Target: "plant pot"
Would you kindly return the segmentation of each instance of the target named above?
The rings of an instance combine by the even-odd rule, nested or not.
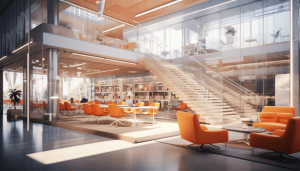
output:
[[[16,118],[21,115],[23,114],[23,110],[19,109],[8,109],[7,112],[7,117]]]
[[[226,35],[226,44],[234,44],[234,36],[230,34],[228,35]]]

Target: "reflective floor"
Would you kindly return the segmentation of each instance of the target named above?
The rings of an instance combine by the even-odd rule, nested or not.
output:
[[[29,132],[26,131],[26,122],[22,120],[15,120],[7,119],[5,112],[0,118],[1,134],[1,141],[0,162],[1,170],[72,170],[166,170],[220,170],[224,171],[241,170],[245,171],[252,170],[288,170],[283,168],[279,168],[268,165],[247,161],[225,156],[201,152],[169,145],[155,141],[135,144],[120,140],[114,140],[59,128],[35,123],[31,123]]]

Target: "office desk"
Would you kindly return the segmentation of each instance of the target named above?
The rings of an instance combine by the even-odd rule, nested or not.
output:
[[[149,109],[153,109],[153,126],[154,124],[154,109],[158,109],[160,107],[150,106],[134,106],[130,107],[128,106],[120,105],[119,108],[128,109]],[[134,128],[136,125],[136,110],[135,110],[134,117]]]

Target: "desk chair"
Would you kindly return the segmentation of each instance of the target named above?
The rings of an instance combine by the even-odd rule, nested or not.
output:
[[[123,122],[124,121],[124,117],[128,115],[124,112],[124,110],[119,108],[116,104],[110,104],[108,108],[110,117],[115,118],[115,121],[114,122],[110,124],[110,126],[115,123],[116,123],[116,129],[118,124],[119,123],[124,126],[124,124],[117,118],[123,118]]]
[[[89,115],[87,123],[88,123],[91,116],[92,116],[93,110],[92,112],[92,107],[88,104],[83,104],[84,114]]]
[[[91,104],[92,111],[92,115],[97,116],[98,116],[98,124],[99,126],[99,121],[101,116],[105,116],[108,115],[108,112],[105,112],[104,109],[99,106],[100,105],[93,104],[92,106]]]
[[[72,108],[69,102],[64,102],[65,108],[66,111],[70,113],[74,112],[76,109],[77,108]]]
[[[65,105],[61,103],[59,103],[60,111],[60,115],[62,115],[62,111],[65,115],[66,114]]]
[[[152,122],[153,122],[153,121],[157,123],[158,123],[154,118],[153,120],[153,115],[158,115],[158,108],[156,109],[154,109],[154,113],[153,114],[153,109],[149,108],[147,112],[143,112],[142,114],[151,116],[150,119],[146,120]],[[152,106],[159,107],[160,105],[160,103],[152,103],[148,106]]]

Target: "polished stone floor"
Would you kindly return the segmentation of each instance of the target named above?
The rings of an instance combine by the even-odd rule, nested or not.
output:
[[[234,158],[221,155],[212,154],[178,147],[155,141],[150,141],[142,143],[132,143],[120,140],[114,140],[106,138],[82,133],[37,123],[30,123],[30,131],[25,130],[27,129],[26,121],[20,120],[7,119],[5,112],[0,118],[0,126],[2,131],[0,133],[1,140],[0,157],[0,170],[44,170],[56,170],[128,170],[132,171],[137,170],[209,170],[236,171],[261,170],[288,170],[286,169],[249,161]]]

